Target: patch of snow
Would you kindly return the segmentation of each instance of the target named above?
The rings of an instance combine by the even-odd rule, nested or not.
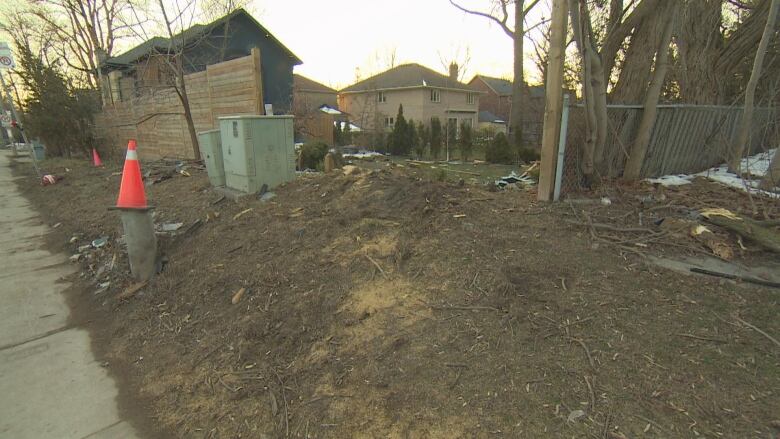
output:
[[[344,154],[343,153],[342,157],[347,158],[367,158],[379,156],[385,156],[382,153],[373,151],[360,151],[360,152]]]
[[[768,196],[772,198],[780,198],[780,194],[759,189],[760,180],[744,179],[737,175],[728,171],[728,166],[724,164],[695,174],[688,174],[668,175],[656,178],[650,178],[645,180],[652,183],[659,183],[665,186],[674,186],[688,184],[696,177],[703,177],[716,182],[754,194],[760,194]],[[766,152],[759,153],[741,160],[741,169],[745,172],[757,178],[763,177],[768,171],[770,163],[778,149],[773,149]]]
[[[349,125],[351,133],[352,132],[361,132],[362,130],[360,127],[350,122]],[[335,121],[334,122],[334,126],[338,125],[340,129],[344,130],[347,122]]]
[[[338,115],[343,113],[337,109],[335,109],[326,105],[321,107],[320,106],[320,111],[327,114]]]
[[[645,180],[651,183],[659,183],[665,186],[676,186],[688,184],[692,181],[693,175],[679,174],[677,175],[666,175],[661,177],[655,178],[649,178]]]

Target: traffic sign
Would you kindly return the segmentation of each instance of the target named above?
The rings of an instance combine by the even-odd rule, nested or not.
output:
[[[0,69],[12,69],[16,67],[14,61],[12,52],[8,44],[4,42],[0,42]]]

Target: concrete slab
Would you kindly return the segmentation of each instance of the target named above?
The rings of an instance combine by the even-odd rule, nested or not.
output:
[[[89,334],[84,330],[67,327],[69,311],[62,293],[69,285],[61,280],[77,268],[67,261],[69,255],[52,253],[43,249],[44,237],[50,230],[20,195],[10,177],[9,158],[0,154],[0,289],[0,439],[106,439],[110,438],[135,439],[137,435],[132,426],[120,418],[116,403],[117,387],[106,371],[93,356]]]
[[[65,438],[83,438],[117,424],[120,420],[114,400],[117,390],[107,371],[96,362],[91,353],[89,337],[85,330],[71,329],[0,352],[0,408],[0,437],[19,439]]]
[[[60,267],[55,267],[50,269],[35,271],[33,275],[19,275],[11,278],[8,287],[0,286],[1,297],[0,316],[0,347],[17,344],[35,338],[40,335],[66,326],[69,313],[68,307],[62,299],[62,293],[68,285],[58,281],[69,272]]]

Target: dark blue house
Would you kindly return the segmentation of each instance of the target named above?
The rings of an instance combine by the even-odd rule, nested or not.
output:
[[[265,103],[273,104],[275,114],[290,112],[293,89],[293,67],[303,62],[242,8],[208,24],[196,24],[171,38],[155,37],[119,55],[104,60],[101,64],[101,71],[107,79],[114,100],[125,100],[132,96],[138,96],[153,88],[163,86],[172,80],[172,71],[169,65],[172,54],[182,53],[185,74],[203,71],[209,65],[250,55],[251,48],[259,47],[261,55],[261,70]]]

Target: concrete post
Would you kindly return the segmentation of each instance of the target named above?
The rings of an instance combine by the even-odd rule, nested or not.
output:
[[[151,209],[126,209],[120,208],[120,214],[125,235],[131,272],[133,276],[140,281],[145,281],[150,279],[156,274],[157,268],[157,244],[151,212]]]

